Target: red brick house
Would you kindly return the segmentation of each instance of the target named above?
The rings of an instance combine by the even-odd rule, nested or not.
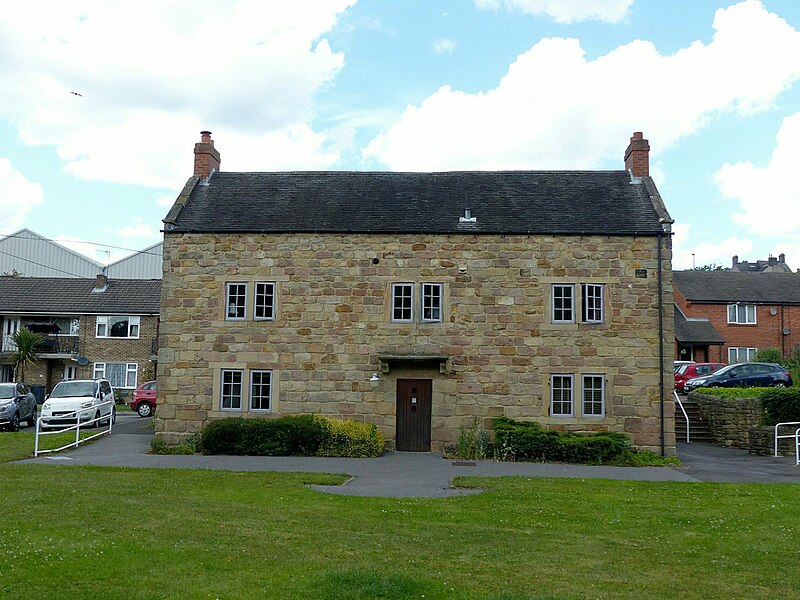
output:
[[[733,363],[750,360],[758,349],[773,347],[789,356],[800,343],[800,274],[788,272],[688,271],[676,271],[672,274],[675,303],[679,309],[676,313],[676,359]],[[683,317],[687,324],[678,324]],[[715,339],[714,331],[720,335]],[[691,328],[697,330],[696,336]]]

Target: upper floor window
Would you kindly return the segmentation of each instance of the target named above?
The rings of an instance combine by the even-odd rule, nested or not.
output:
[[[226,283],[226,320],[244,320],[246,316],[247,283]]]
[[[140,328],[140,317],[136,316],[98,316],[96,322],[96,338],[103,338],[112,337],[117,338],[129,338],[138,339]]]
[[[423,283],[421,287],[422,305],[422,311],[421,320],[424,322],[442,322],[442,309],[443,285],[436,283]]]
[[[582,321],[586,323],[603,323],[603,285],[593,284],[582,284]]]
[[[414,284],[410,283],[396,283],[392,285],[392,321],[405,322],[409,322],[413,321],[413,306]]]
[[[254,316],[255,320],[275,320],[275,290],[276,284],[273,282],[255,282]]]
[[[571,323],[575,321],[574,312],[574,285],[552,285],[552,320],[556,323]]]
[[[728,323],[739,324],[756,324],[756,309],[755,305],[735,304],[728,304]]]

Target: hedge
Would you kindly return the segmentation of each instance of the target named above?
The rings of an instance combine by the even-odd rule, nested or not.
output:
[[[569,432],[561,432],[543,429],[538,423],[531,421],[516,421],[506,417],[498,417],[493,420],[496,450],[500,457],[509,460],[526,460],[597,464],[607,463],[621,458],[631,449],[629,439],[625,434],[617,432],[602,432],[585,435]]]
[[[766,425],[774,425],[780,422],[795,422],[800,421],[800,388],[769,388],[765,390],[761,396],[762,407],[764,410],[764,421]]]
[[[359,457],[378,456],[382,453],[384,438],[374,425],[327,418],[316,415],[291,415],[272,419],[248,418],[227,418],[212,422],[204,428],[201,434],[200,446],[204,454],[211,455],[298,456],[346,456]]]

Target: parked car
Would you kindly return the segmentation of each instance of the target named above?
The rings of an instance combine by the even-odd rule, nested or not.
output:
[[[25,420],[28,426],[34,426],[37,419],[37,407],[36,398],[25,383],[0,383],[0,427],[4,426],[11,431],[18,431],[20,427],[20,422]]]
[[[148,417],[152,415],[156,407],[156,382],[152,381],[140,385],[133,393],[133,398],[130,404],[131,410],[137,412],[140,417]]]
[[[687,363],[679,366],[674,375],[675,383],[675,389],[681,392],[684,392],[684,386],[686,381],[708,375],[724,367],[724,363]]]
[[[787,387],[793,385],[791,375],[788,370],[779,364],[767,363],[747,362],[727,366],[707,375],[688,380],[684,385],[684,389],[688,392],[701,387]]]
[[[678,373],[677,372],[681,366],[689,364],[691,364],[695,361],[674,360],[673,365],[673,367],[674,373]]]
[[[115,400],[112,386],[105,378],[96,380],[67,380],[59,382],[47,397],[42,407],[40,418],[42,429],[69,426],[77,423],[76,415],[84,422],[105,416],[109,418],[94,423],[97,425],[107,425],[110,418],[112,423],[116,420]]]

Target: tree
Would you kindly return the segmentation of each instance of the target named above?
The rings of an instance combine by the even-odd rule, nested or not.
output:
[[[707,272],[720,271],[728,270],[721,265],[713,263],[708,264],[696,267],[692,270],[699,271],[703,271]]]
[[[17,350],[11,355],[15,366],[16,382],[24,381],[25,368],[26,366],[35,364],[38,360],[37,352],[44,340],[40,334],[35,333],[24,327],[22,327],[10,337]]]

